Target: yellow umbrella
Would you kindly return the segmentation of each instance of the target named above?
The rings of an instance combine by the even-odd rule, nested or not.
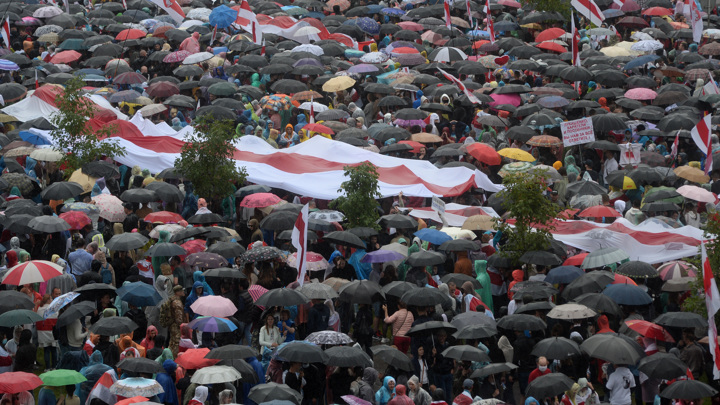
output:
[[[531,154],[518,148],[504,148],[500,150],[499,149],[498,154],[507,158],[519,161],[532,162],[536,160]]]
[[[632,190],[637,189],[637,187],[633,179],[627,176],[624,176],[623,181],[623,190]]]
[[[355,80],[347,76],[338,76],[329,80],[322,86],[322,90],[328,92],[335,92],[344,90],[349,88],[353,86],[356,82]]]
[[[4,123],[18,121],[18,119],[10,115],[4,114],[0,114],[0,123]]]
[[[482,231],[494,230],[496,227],[496,223],[493,217],[485,215],[474,215],[467,218],[463,224],[462,229],[477,231],[484,230]]]
[[[98,178],[91,177],[81,171],[81,169],[74,171],[68,180],[68,181],[73,182],[80,184],[83,188],[85,192],[90,192],[95,184]]]
[[[675,174],[679,177],[696,183],[703,184],[709,182],[709,177],[702,170],[689,166],[681,166],[674,169]]]

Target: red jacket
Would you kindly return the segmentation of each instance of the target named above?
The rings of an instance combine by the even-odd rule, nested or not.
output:
[[[528,379],[528,383],[532,382],[535,379],[541,376],[546,375],[551,373],[551,370],[548,368],[543,372],[536,368],[530,374]]]

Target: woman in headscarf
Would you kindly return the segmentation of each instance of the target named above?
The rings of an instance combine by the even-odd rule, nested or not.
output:
[[[425,390],[422,387],[417,376],[413,375],[408,381],[408,386],[409,390],[408,395],[413,401],[415,405],[430,405],[432,401],[430,394]]]
[[[390,376],[386,376],[383,380],[383,384],[381,388],[376,392],[375,397],[375,405],[386,405],[392,400],[395,395],[395,386],[396,382],[394,378]]]
[[[156,380],[163,388],[164,392],[157,395],[160,403],[176,405],[178,404],[178,395],[176,387],[176,371],[178,367],[176,363],[172,360],[166,360],[161,364],[165,372],[156,374]]]
[[[195,394],[193,398],[189,401],[187,405],[204,405],[208,397],[208,388],[204,386],[197,386],[195,389]]]

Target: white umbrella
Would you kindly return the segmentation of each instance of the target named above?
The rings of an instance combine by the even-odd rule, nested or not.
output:
[[[594,28],[587,31],[588,36],[589,35],[602,36],[607,36],[616,35],[615,32],[607,28]]]
[[[664,45],[660,42],[656,40],[642,40],[637,42],[632,45],[630,49],[635,51],[639,51],[648,52],[653,51],[664,48]]]
[[[653,40],[654,38],[650,35],[647,33],[641,31],[637,31],[631,35],[631,39],[638,40],[638,41],[647,40]]]
[[[295,36],[307,36],[320,33],[320,30],[312,26],[307,26],[299,29],[292,35]]]
[[[191,19],[195,19],[200,20],[204,22],[208,22],[209,20],[209,16],[212,11],[211,9],[205,8],[198,8],[191,10],[186,16],[186,18]]]
[[[547,315],[547,317],[555,319],[563,319],[567,320],[582,319],[593,317],[597,315],[596,312],[584,305],[572,303],[555,306]]]
[[[151,397],[160,393],[164,393],[162,386],[155,380],[138,377],[133,377],[116,381],[109,389],[111,393],[125,397],[131,397],[140,395],[142,396]]]
[[[162,104],[151,104],[144,107],[143,107],[139,110],[142,116],[145,117],[149,117],[156,114],[163,112],[167,110],[166,106]]]
[[[64,30],[63,28],[57,25],[54,25],[50,24],[52,25],[47,25],[39,27],[34,31],[34,35],[38,37],[44,35],[44,34],[55,33],[59,33]]]
[[[183,28],[189,28],[195,26],[204,24],[202,23],[204,22],[197,20],[186,20],[185,22],[184,20],[178,28],[182,29]]]
[[[65,154],[63,152],[50,148],[39,148],[34,150],[30,155],[30,157],[36,160],[43,161],[55,162],[61,160]]]
[[[385,54],[381,52],[371,52],[364,55],[360,58],[360,61],[366,63],[380,63],[384,62],[389,59],[388,55]]]
[[[235,368],[228,366],[209,366],[196,371],[191,380],[192,383],[200,385],[211,384],[217,384],[236,381],[241,379],[241,374]]]
[[[58,7],[52,6],[47,6],[45,7],[41,7],[34,11],[32,16],[36,18],[50,18],[58,15],[63,14],[63,10]]]
[[[214,55],[212,53],[208,52],[202,52],[194,54],[193,54],[187,57],[182,63],[184,65],[190,65],[200,63],[207,60],[211,59]]]
[[[311,110],[311,103],[312,105],[312,110],[317,113],[329,110],[329,107],[326,106],[317,102],[304,102],[297,108],[309,111]]]
[[[437,49],[432,57],[434,62],[448,62],[462,60],[466,60],[468,56],[464,52],[457,48],[451,47],[443,47]]]
[[[324,52],[322,48],[316,45],[310,44],[303,44],[298,46],[297,46],[290,51],[293,52],[308,52],[314,54],[312,55],[320,56],[324,55]],[[309,27],[304,27],[307,28]]]

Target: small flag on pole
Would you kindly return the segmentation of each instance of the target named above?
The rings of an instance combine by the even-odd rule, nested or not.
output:
[[[299,214],[295,223],[291,236],[292,245],[297,249],[297,262],[298,276],[297,280],[300,286],[303,285],[307,269],[307,263],[306,259],[307,251],[307,239],[309,215],[309,205],[304,205]]]

